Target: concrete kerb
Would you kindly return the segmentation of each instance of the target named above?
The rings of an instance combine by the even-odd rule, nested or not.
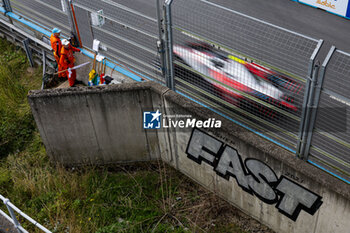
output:
[[[138,90],[146,90],[151,88],[151,83],[153,84],[153,82],[132,82],[134,83],[125,83],[121,85],[111,85],[101,86],[87,87],[89,86],[81,87],[75,87],[67,88],[53,89],[37,90],[33,90],[29,91],[28,96],[28,98],[45,97],[49,97],[71,95],[76,95],[88,93],[92,93],[99,94],[105,92],[118,92]]]

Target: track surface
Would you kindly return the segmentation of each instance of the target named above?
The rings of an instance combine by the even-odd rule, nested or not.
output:
[[[331,44],[344,51],[350,52],[350,46],[349,42],[350,34],[350,20],[329,13],[322,10],[313,8],[302,4],[287,0],[271,0],[267,1],[255,0],[237,0],[233,1],[227,0],[215,0],[216,3],[266,21],[279,26],[307,35],[316,38],[324,39],[328,46]]]
[[[331,14],[322,10],[313,8],[305,5],[288,0],[271,0],[267,1],[255,0],[212,0],[210,1],[226,7],[288,29],[316,38],[324,39],[326,43],[322,52],[322,58],[326,53],[330,45],[334,45],[338,48],[350,53],[350,44],[347,39],[350,38],[350,20]],[[145,14],[156,19],[156,0],[135,0],[131,1],[125,0],[112,0],[115,2],[122,4]],[[12,0],[13,3],[20,3],[46,15],[50,15],[53,21],[58,20],[66,24],[67,20],[63,18],[53,11],[49,12],[41,6],[38,1],[18,0]],[[104,4],[99,1],[78,1],[75,2],[90,2],[91,6],[96,6],[97,9]],[[59,1],[50,0],[45,2],[51,5],[59,6]],[[42,23],[55,23],[49,21],[47,22],[43,21]],[[130,19],[131,23],[134,20]]]
[[[350,20],[337,16],[319,9],[312,8],[303,4],[294,2],[289,0],[271,0],[267,1],[255,0],[212,0],[212,2],[254,17],[282,27],[316,38],[324,39],[328,45],[334,45],[338,48],[347,52],[350,52],[350,45],[349,41],[350,35]],[[118,0],[117,2],[156,18],[155,0],[135,0],[131,1],[125,0]]]

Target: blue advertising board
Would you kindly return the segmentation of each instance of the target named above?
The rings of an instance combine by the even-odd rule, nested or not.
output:
[[[300,0],[296,1],[298,2],[318,8],[325,10],[328,12],[344,17],[345,17],[350,19],[350,5],[349,0]]]

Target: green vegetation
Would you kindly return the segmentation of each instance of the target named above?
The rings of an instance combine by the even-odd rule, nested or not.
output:
[[[118,232],[243,232],[235,224],[246,229],[252,220],[238,212],[232,207],[209,192],[191,182],[185,177],[161,162],[99,168],[97,167],[64,168],[49,161],[37,130],[26,99],[28,90],[41,88],[41,68],[29,69],[24,52],[4,40],[0,40],[0,188],[0,194],[8,198],[24,212],[54,232],[79,232],[83,233],[94,232],[103,233]],[[41,232],[28,222],[21,218],[22,225],[31,232]],[[1,210],[5,210],[4,205],[0,205]]]
[[[27,103],[26,96],[29,89],[38,88],[38,84],[40,87],[40,76],[38,75],[39,69],[34,73],[32,72],[26,72],[28,68],[28,63],[25,55],[21,49],[12,45],[5,41],[0,42],[0,120],[0,157],[19,150],[23,148],[30,139],[35,128],[35,126],[30,109]],[[30,71],[34,71],[31,68]]]

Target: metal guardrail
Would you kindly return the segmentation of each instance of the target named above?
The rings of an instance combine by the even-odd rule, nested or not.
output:
[[[346,133],[325,131],[323,126],[332,127],[331,122],[322,122],[323,117],[335,119],[334,114],[314,111],[320,106],[335,106],[346,103],[349,98],[344,83],[348,76],[347,71],[348,54],[338,50],[329,56],[329,64],[316,68],[315,58],[322,45],[322,41],[271,24],[205,0],[157,0],[151,11],[136,7],[133,2],[75,0],[73,3],[76,13],[78,25],[82,36],[82,44],[87,48],[91,48],[93,39],[99,39],[108,50],[102,53],[128,67],[144,78],[158,81],[221,114],[294,153],[299,157],[335,175],[350,184],[348,155],[349,141]],[[245,79],[257,79],[256,83],[245,88],[239,85],[234,86],[230,80],[221,78],[224,71],[217,68],[211,69],[219,73],[207,73],[192,64],[180,60],[175,50],[179,46],[188,47],[188,42],[205,42],[215,52],[237,67],[236,71],[242,73],[249,69],[254,75],[245,74]],[[69,35],[76,25],[70,21],[69,8],[65,11],[59,1],[52,0],[44,1],[11,0],[13,12],[29,20],[40,28],[60,27],[65,35]],[[292,100],[297,109],[292,110],[290,105],[280,106],[279,92],[287,102]],[[258,82],[275,82],[273,86],[267,84],[265,90],[259,88]],[[232,100],[232,95],[245,100],[238,103]],[[93,25],[93,17],[100,19],[101,24]],[[271,80],[271,75],[285,81]],[[189,53],[185,56],[195,58],[195,53]],[[214,61],[212,68],[221,64]],[[19,16],[16,20],[23,21]],[[199,56],[202,63],[204,58]],[[324,83],[321,82],[324,74]],[[73,1],[63,0],[69,3]]]
[[[13,224],[18,233],[28,233],[28,231],[23,228],[20,224],[16,216],[15,212],[16,212],[27,220],[31,223],[35,225],[34,226],[47,233],[51,233],[51,231],[50,231],[46,228],[30,217],[20,210],[20,209],[10,202],[10,200],[0,195],[0,201],[1,199],[7,208],[10,215],[9,217],[5,212],[0,209],[0,214],[6,218],[7,220]]]
[[[35,37],[35,35],[31,33],[25,28],[19,28],[20,25],[15,25],[10,23],[7,18],[0,17],[0,27],[1,35],[11,39],[14,44],[23,48],[27,52],[27,56],[31,65],[36,59],[34,58],[42,57],[43,53],[48,54],[44,56],[50,61],[54,61],[54,58],[51,52],[52,50],[51,46],[39,39]],[[11,22],[14,23],[16,22]]]

